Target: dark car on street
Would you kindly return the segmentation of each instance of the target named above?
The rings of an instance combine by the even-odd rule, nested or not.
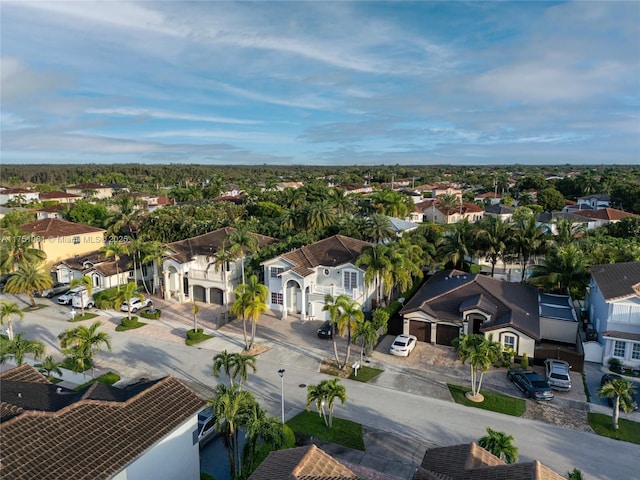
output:
[[[508,378],[528,397],[537,400],[551,401],[554,397],[553,392],[548,382],[543,377],[532,371],[520,369],[510,369],[507,374]]]
[[[632,401],[632,407],[633,411],[637,411],[639,409],[640,395],[640,389],[636,383],[631,382],[634,388],[631,393]],[[608,383],[618,379],[624,379],[624,377],[620,375],[613,373],[607,373],[602,376],[600,384],[601,387]],[[615,397],[610,397],[606,399],[609,407],[613,407]]]
[[[317,334],[319,338],[328,339],[332,339],[333,337],[333,332],[332,325],[331,321],[327,320],[322,325],[319,329],[318,328]]]

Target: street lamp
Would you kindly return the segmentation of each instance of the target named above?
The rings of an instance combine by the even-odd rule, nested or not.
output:
[[[284,426],[285,421],[284,406],[284,376],[285,370],[281,368],[277,371],[281,379],[281,417],[282,423]]]

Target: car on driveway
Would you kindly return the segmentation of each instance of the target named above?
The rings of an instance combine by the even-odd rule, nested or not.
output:
[[[637,411],[639,409],[640,395],[640,386],[636,383],[630,380],[627,381],[630,381],[635,390],[631,392],[632,402],[632,407],[633,411]],[[620,375],[613,373],[607,373],[602,376],[600,384],[601,387],[608,383],[618,379],[624,379],[624,377]],[[609,407],[613,407],[615,397],[610,397],[606,399]]]
[[[520,369],[510,369],[507,374],[509,380],[510,380],[528,397],[537,400],[551,401],[554,397],[553,392],[547,381],[542,377],[533,371]]]
[[[70,305],[72,301],[74,295],[82,291],[85,287],[76,287],[72,289],[70,289],[61,294],[57,299],[57,303],[63,305]]]
[[[67,292],[69,289],[69,283],[56,283],[53,287],[46,289],[42,291],[42,297],[51,298],[57,295]]]
[[[413,335],[406,335],[402,334],[397,336],[392,344],[390,348],[390,354],[398,356],[408,356],[414,349],[417,342],[417,337]]]
[[[333,337],[332,321],[326,320],[322,325],[317,331],[317,334],[319,338],[328,339],[332,339]]]
[[[141,299],[139,298],[131,298],[128,303],[127,301],[123,302],[119,310],[123,312],[130,312],[134,313],[141,309],[149,307],[153,305],[152,299],[146,298]],[[130,311],[129,308],[129,303],[130,305]]]
[[[552,389],[567,391],[571,390],[570,365],[566,361],[554,359],[547,359],[545,362],[545,377]]]

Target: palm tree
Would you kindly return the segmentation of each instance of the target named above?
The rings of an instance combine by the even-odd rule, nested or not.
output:
[[[231,378],[237,379],[238,388],[241,388],[243,383],[247,381],[250,368],[255,374],[257,370],[256,363],[256,357],[252,355],[237,353],[232,358],[232,365]]]
[[[24,314],[17,304],[16,302],[12,302],[2,301],[0,305],[0,324],[4,325],[4,320],[6,316],[8,327],[7,332],[9,340],[12,340],[14,336],[13,333],[13,328],[11,316],[15,314],[21,319],[24,317]]]
[[[99,249],[104,254],[107,259],[113,256],[115,261],[117,281],[117,290],[120,291],[120,284],[119,265],[120,257],[123,255],[128,254],[128,246],[122,243],[118,242],[109,242],[107,245]]]
[[[465,263],[465,258],[473,256],[473,252],[472,248],[473,242],[473,233],[471,225],[466,218],[463,221],[456,224],[451,227],[448,233],[444,236],[440,245],[440,254],[445,263],[450,262],[454,267],[464,271]]]
[[[250,407],[249,411],[244,420],[245,434],[246,443],[243,452],[242,471],[253,471],[256,458],[256,454],[261,441],[272,449],[279,450],[284,446],[286,439],[283,425],[280,420],[267,414],[256,402]]]
[[[487,435],[478,439],[478,445],[508,464],[517,462],[518,456],[518,448],[513,443],[514,437],[503,432],[493,430],[489,427],[486,428]]]
[[[609,398],[614,398],[613,405],[612,425],[613,429],[618,430],[619,426],[619,412],[621,405],[624,412],[628,413],[633,410],[633,400],[631,395],[636,389],[628,379],[614,379],[612,381],[604,383],[596,394],[600,397]]]
[[[117,307],[125,302],[127,303],[127,315],[129,320],[131,320],[131,300],[135,298],[142,299],[145,297],[137,291],[137,286],[134,282],[129,282],[122,288],[124,289],[118,291],[115,297],[115,305],[116,309]]]
[[[246,351],[250,352],[255,338],[257,323],[260,315],[268,310],[267,302],[268,294],[268,289],[265,285],[260,284],[256,275],[250,275],[248,283],[239,285],[234,292],[235,298],[236,299],[231,311],[237,314],[242,314],[243,326],[243,331],[245,339]],[[246,333],[246,318],[252,319],[252,325],[251,336],[248,343]]]
[[[482,253],[491,264],[491,277],[493,277],[495,272],[495,267],[498,261],[505,257],[507,248],[506,241],[510,234],[510,224],[503,221],[500,217],[492,216],[486,216],[480,224],[480,231],[478,232],[480,244],[480,249]]]
[[[318,230],[325,228],[334,224],[335,222],[335,215],[331,203],[327,200],[322,200],[322,201],[310,203],[306,209],[306,225],[307,229]]]
[[[340,369],[344,369],[348,365],[352,341],[352,331],[355,330],[357,324],[364,321],[364,313],[362,312],[360,304],[345,294],[339,296],[336,302],[339,305],[340,313],[337,319],[337,327],[338,333],[342,336],[346,335],[346,340],[347,346],[344,363],[338,366]]]
[[[62,365],[62,363],[54,359],[53,355],[48,355],[50,356],[45,357],[41,363],[34,365],[39,371],[45,375],[50,378],[54,372],[59,378],[62,378],[62,372],[60,368]]]
[[[311,403],[315,402],[316,408],[328,428],[332,428],[333,414],[336,399],[340,400],[343,405],[347,401],[346,389],[343,385],[339,383],[341,379],[335,378],[330,380],[325,380],[316,386],[312,385],[308,387],[306,410],[309,411]],[[325,414],[325,405],[328,411]]]
[[[343,214],[348,212],[353,209],[353,204],[350,199],[348,194],[347,194],[346,190],[339,188],[334,188],[329,190],[329,194],[328,199],[337,214]]]
[[[526,279],[526,268],[532,256],[540,253],[545,245],[546,237],[544,230],[537,222],[536,215],[532,212],[517,219],[513,228],[513,232],[509,240],[513,248],[520,258],[522,271],[522,282],[524,283]]]
[[[247,254],[255,254],[258,249],[258,239],[245,228],[241,228],[234,231],[229,237],[230,248],[232,252],[236,253],[241,259],[242,283],[245,283],[245,265],[244,261]]]
[[[223,384],[219,384],[216,388],[215,396],[208,401],[208,406],[212,408],[216,419],[216,428],[223,436],[228,455],[230,467],[230,478],[235,478],[236,473],[239,473],[241,469],[241,461],[239,451],[239,432],[243,422],[252,407],[256,402],[254,397],[250,392],[239,390],[237,386],[232,386],[228,387]]]
[[[104,344],[110,352],[111,348],[110,335],[105,332],[99,332],[98,329],[102,326],[101,322],[97,321],[90,326],[80,325],[72,329],[69,329],[61,333],[58,337],[61,343],[61,349],[74,349],[86,353],[86,359],[90,362],[92,370],[92,378],[95,378],[95,365],[93,361],[94,350],[100,351]]]
[[[158,272],[162,269],[162,261],[164,256],[165,250],[160,241],[151,241],[149,242],[145,242],[142,249],[140,264],[152,264],[154,269],[153,293],[155,294],[160,284]]]
[[[219,378],[220,372],[223,371],[227,376],[229,378],[230,386],[234,386],[234,377],[231,373],[234,365],[234,359],[236,354],[232,354],[227,351],[228,350],[224,350],[213,357],[213,375],[217,378]]]
[[[42,271],[39,265],[32,263],[21,263],[17,271],[9,278],[4,289],[6,293],[16,294],[20,294],[24,293],[28,295],[31,301],[31,307],[36,307],[34,292],[42,293],[43,290],[52,287],[54,283],[52,277]]]
[[[228,313],[229,293],[229,289],[227,273],[229,268],[229,263],[237,258],[237,254],[226,247],[226,240],[220,249],[217,250],[214,257],[214,261],[215,269],[221,269],[224,288],[223,293],[224,297],[222,302],[225,307],[225,315]],[[225,316],[225,322],[227,319]]]
[[[462,335],[453,341],[453,345],[459,359],[465,364],[468,360],[470,364],[471,390],[471,394],[468,398],[473,401],[482,401],[483,397],[480,394],[481,387],[484,373],[489,370],[491,366],[498,358],[501,352],[501,347],[499,343],[493,341],[491,336],[487,338],[480,334],[474,334],[472,335]],[[480,372],[479,378],[478,371]]]
[[[394,238],[395,234],[391,222],[387,216],[375,213],[367,218],[366,217],[363,234],[366,239],[369,239],[375,243],[383,242]]]
[[[554,238],[555,244],[559,247],[567,246],[573,242],[578,238],[584,236],[586,232],[586,228],[584,223],[578,223],[568,219],[558,218],[554,220],[556,227],[556,234]]]
[[[560,294],[571,294],[573,298],[580,298],[589,280],[589,272],[587,266],[585,255],[577,246],[571,244],[553,251],[545,257],[543,263],[535,266],[529,278],[529,282],[535,285],[544,286]]]
[[[32,354],[35,360],[39,360],[44,355],[45,349],[44,343],[38,340],[31,340],[24,338],[22,334],[19,333],[11,340],[0,337],[0,363],[3,363],[12,358],[18,367],[24,363],[24,356],[27,354]]]
[[[15,271],[19,266],[25,263],[30,263],[35,264],[41,262],[46,259],[46,255],[44,251],[33,247],[34,237],[25,232],[21,231],[18,226],[13,225],[4,228],[0,236],[0,273],[4,274]]]
[[[376,305],[380,305],[382,294],[382,281],[391,269],[391,262],[390,257],[391,251],[388,245],[384,244],[378,244],[364,246],[361,253],[354,264],[359,267],[365,266],[364,281],[367,286],[374,282],[376,294]]]
[[[89,276],[85,275],[78,279],[74,278],[70,284],[70,288],[73,288],[77,286],[81,286],[85,288],[86,292],[89,297],[93,294],[93,285],[92,280]],[[85,301],[81,302],[82,307],[81,309],[83,317],[85,312]]]
[[[443,194],[437,196],[436,201],[436,207],[443,212],[448,216],[449,216],[456,212],[460,211],[462,204],[461,200],[457,195],[453,194]]]
[[[361,340],[360,363],[362,364],[365,354],[365,350],[375,343],[378,338],[378,330],[372,321],[365,321],[367,320],[357,323],[354,335],[356,342],[359,338]]]
[[[339,357],[338,355],[336,333],[337,335],[337,321],[340,314],[340,305],[338,302],[338,297],[334,298],[331,294],[326,294],[325,296],[323,309],[321,310],[329,312],[329,319],[331,323],[332,330],[331,335],[333,347],[334,355],[336,361],[336,365],[340,365]]]

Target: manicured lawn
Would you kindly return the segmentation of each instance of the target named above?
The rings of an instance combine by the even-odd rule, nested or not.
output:
[[[147,324],[143,322],[139,322],[136,317],[132,317],[131,322],[125,320],[129,320],[127,319],[122,319],[126,322],[120,323],[122,324],[116,326],[115,330],[120,332],[121,331],[125,331],[135,329],[142,327],[146,325]]]
[[[455,402],[468,406],[483,409],[514,416],[522,416],[525,412],[526,408],[526,404],[525,400],[504,395],[485,391],[480,391],[484,397],[484,401],[480,403],[472,402],[465,397],[465,393],[471,390],[469,388],[456,385],[447,384]]]
[[[112,385],[120,380],[120,376],[113,372],[108,372],[104,374],[74,388],[75,391],[79,391],[88,386],[92,385],[95,381],[102,383],[106,385]]]
[[[98,316],[98,315],[93,313],[87,312],[83,313],[85,314],[79,314],[74,317],[75,318],[68,320],[71,322],[77,322],[86,320],[94,318]]]
[[[384,371],[384,370],[366,366],[362,366],[357,372],[357,376],[355,376],[353,370],[348,379],[359,381],[364,383],[368,382],[377,376]]]
[[[624,419],[619,419],[619,428],[617,431],[612,428],[612,417],[609,415],[594,413],[588,413],[588,417],[590,425],[596,433],[602,436],[633,443],[640,444],[640,423]]]
[[[191,346],[195,345],[209,339],[215,337],[212,335],[204,333],[202,329],[198,329],[196,333],[192,329],[187,331],[187,337],[185,341],[186,345]]]
[[[296,433],[320,439],[347,447],[363,451],[365,450],[362,426],[361,424],[333,417],[333,425],[331,429],[325,426],[324,422],[317,412],[313,411],[303,411],[295,417],[288,421],[287,424]]]

